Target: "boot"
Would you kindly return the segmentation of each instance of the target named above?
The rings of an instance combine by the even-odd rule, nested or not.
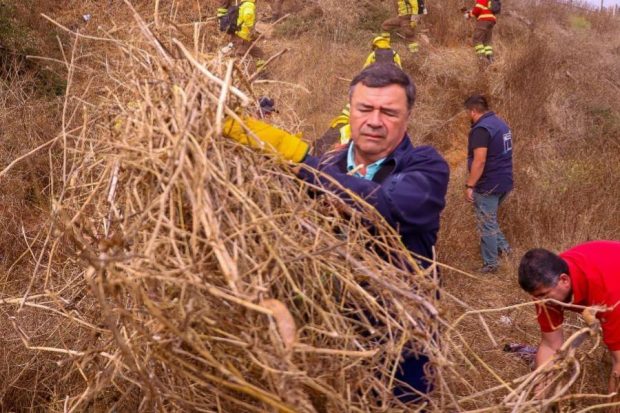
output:
[[[412,42],[408,44],[408,50],[412,53],[417,53],[419,50],[419,44],[416,42]]]

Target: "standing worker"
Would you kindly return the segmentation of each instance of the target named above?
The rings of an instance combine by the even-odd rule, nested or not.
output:
[[[419,52],[419,45],[416,40],[416,29],[418,24],[419,16],[426,13],[425,12],[424,0],[397,0],[397,7],[398,15],[384,21],[382,25],[382,30],[387,31],[395,31],[403,36],[407,42],[407,46],[410,52],[415,53]]]
[[[415,99],[415,87],[411,79],[397,65],[375,64],[365,69],[352,80],[349,91],[350,105],[351,142],[339,150],[319,158],[308,154],[309,145],[299,138],[256,119],[245,118],[244,123],[264,145],[250,138],[239,124],[229,119],[225,122],[224,135],[247,145],[275,153],[285,160],[300,164],[295,169],[300,178],[355,204],[347,192],[340,190],[344,186],[374,207],[399,234],[405,247],[413,253],[431,260],[439,228],[440,214],[444,207],[449,175],[448,165],[433,147],[425,146],[414,147],[407,133],[407,128]],[[396,386],[393,393],[403,402],[414,402],[428,393],[433,385],[425,369],[429,360],[425,355],[405,350],[396,377],[408,386]],[[312,170],[320,170],[332,179],[318,176]],[[428,268],[429,262],[422,260],[421,265]],[[412,387],[419,393],[411,392]]]
[[[483,261],[482,273],[495,273],[499,267],[498,254],[508,255],[511,251],[509,244],[499,227],[497,215],[499,207],[513,187],[512,148],[512,137],[510,129],[506,123],[490,110],[487,100],[483,95],[473,95],[466,100],[464,105],[471,122],[471,127],[468,139],[468,175],[465,186],[465,199],[474,204],[478,228],[481,240],[481,253]]]
[[[564,338],[562,326],[564,318],[564,310],[581,311],[584,306],[601,306],[604,310],[595,313],[601,324],[603,339],[611,354],[612,366],[608,387],[609,393],[618,392],[620,383],[620,304],[620,241],[592,241],[574,247],[557,255],[550,251],[540,248],[530,250],[522,257],[518,272],[518,280],[521,288],[538,300],[553,299],[567,306],[552,303],[537,304],[538,321],[540,326],[542,337],[536,356],[537,367],[549,362],[564,343]]]
[[[491,63],[493,60],[493,49],[491,44],[493,27],[496,25],[496,14],[499,14],[500,0],[475,0],[475,4],[473,8],[465,13],[465,18],[469,19],[476,16],[476,22],[473,37],[473,41],[475,52],[480,59]]]

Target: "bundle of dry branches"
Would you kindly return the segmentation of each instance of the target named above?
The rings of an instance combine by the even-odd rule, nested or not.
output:
[[[67,106],[78,104],[83,113],[77,133],[66,126],[64,176],[56,205],[50,261],[67,263],[67,255],[79,260],[50,276],[68,281],[57,295],[66,297],[82,290],[79,302],[70,309],[75,329],[90,331],[90,340],[80,342],[80,348],[51,349],[65,354],[82,375],[84,385],[81,394],[66,395],[65,410],[78,411],[106,393],[116,392],[114,407],[133,402],[143,411],[377,411],[399,404],[390,396],[398,361],[404,351],[423,352],[433,360],[442,358],[437,341],[438,312],[435,308],[437,284],[428,273],[423,273],[401,244],[396,233],[365,205],[353,209],[332,194],[318,196],[281,162],[226,141],[221,135],[222,118],[252,109],[252,91],[246,75],[234,61],[204,54],[200,43],[187,47],[177,40],[161,42],[136,13],[138,32],[125,41],[114,40],[116,59],[104,60],[108,92],[85,105],[82,99],[68,99]],[[89,301],[89,311],[79,311]]]

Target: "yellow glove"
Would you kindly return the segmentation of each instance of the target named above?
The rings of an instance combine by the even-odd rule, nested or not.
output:
[[[259,148],[265,151],[279,154],[283,159],[292,161],[297,163],[303,161],[309,150],[309,145],[300,139],[300,135],[293,135],[269,124],[251,117],[247,117],[243,119],[245,125],[260,141],[246,134],[246,130],[237,122],[230,118],[226,119],[223,130],[223,135],[253,148]]]

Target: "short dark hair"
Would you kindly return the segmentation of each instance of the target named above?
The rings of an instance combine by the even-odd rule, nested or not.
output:
[[[481,113],[488,111],[490,108],[487,98],[481,94],[476,94],[467,98],[464,103],[464,107],[469,110],[474,110]]]
[[[531,293],[539,287],[552,287],[556,285],[561,274],[569,272],[568,265],[562,258],[550,251],[542,248],[528,250],[521,260],[518,271],[518,281],[522,289],[529,293]]]
[[[367,67],[354,77],[350,84],[349,93],[349,98],[352,96],[354,88],[359,82],[367,87],[374,88],[379,88],[395,84],[400,85],[405,90],[407,101],[407,106],[408,110],[412,110],[416,96],[416,88],[411,78],[400,68],[396,64],[390,63],[374,63]]]

